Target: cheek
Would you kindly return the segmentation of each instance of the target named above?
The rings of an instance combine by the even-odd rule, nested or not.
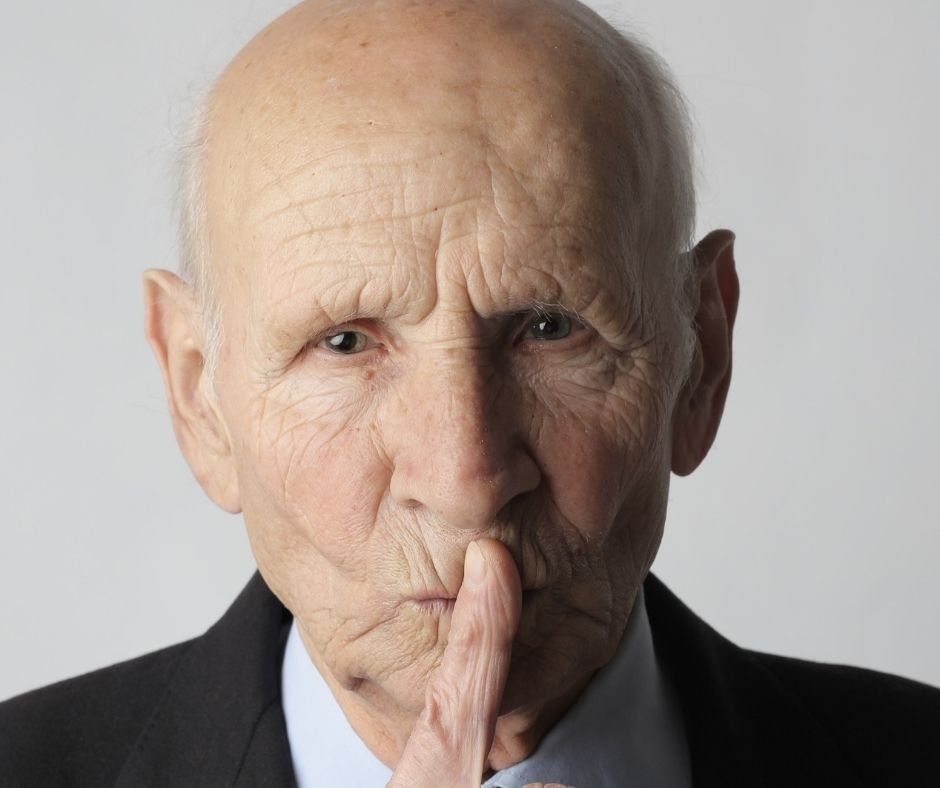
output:
[[[539,463],[545,473],[555,505],[572,522],[579,525],[586,537],[603,536],[624,510],[635,516],[635,527],[640,527],[639,515],[652,514],[650,507],[658,511],[657,499],[665,499],[669,469],[669,426],[665,404],[669,400],[653,366],[642,361],[610,359],[603,363],[548,381],[543,389],[551,394],[542,398],[534,407],[540,414],[536,446]]]
[[[270,573],[316,576],[320,585],[337,582],[340,574],[351,580],[361,579],[366,573],[364,546],[369,543],[383,491],[387,486],[387,472],[378,455],[368,425],[368,414],[360,401],[341,391],[301,391],[270,390],[245,407],[246,419],[241,433],[239,472],[244,517],[259,564],[266,563]],[[296,578],[286,579],[284,585],[295,585]]]
[[[557,420],[552,428],[545,431],[537,450],[537,460],[542,468],[551,499],[566,521],[573,523],[582,531],[599,533],[606,529],[613,517],[615,501],[622,486],[623,453],[615,440],[599,431],[596,426],[574,419]]]

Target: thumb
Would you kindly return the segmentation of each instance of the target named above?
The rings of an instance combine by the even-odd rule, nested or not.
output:
[[[463,582],[456,598],[448,642],[441,664],[430,679],[425,698],[425,706],[406,745],[389,785],[416,788],[446,785],[452,788],[479,787],[492,741],[511,656],[512,642],[518,627],[521,610],[521,584],[514,561],[504,544],[492,539],[482,539],[468,545],[465,557]]]

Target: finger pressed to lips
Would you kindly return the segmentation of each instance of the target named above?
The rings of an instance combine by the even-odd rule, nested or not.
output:
[[[484,539],[469,545],[465,561],[463,582],[454,605],[452,624],[443,660],[428,686],[424,709],[399,761],[391,785],[419,786],[423,785],[478,786],[492,742],[497,717],[511,658],[512,641],[518,626],[521,609],[521,588],[518,572],[507,548],[496,540]]]

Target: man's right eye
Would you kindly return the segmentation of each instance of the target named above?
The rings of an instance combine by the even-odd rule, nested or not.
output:
[[[359,353],[366,349],[369,341],[367,336],[361,332],[353,331],[342,331],[324,338],[321,343],[321,346],[330,351],[338,354],[349,355]]]

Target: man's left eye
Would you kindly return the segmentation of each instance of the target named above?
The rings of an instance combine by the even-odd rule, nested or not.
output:
[[[563,313],[540,313],[530,322],[525,337],[538,340],[547,341],[563,339],[571,334],[575,326],[574,322],[571,317]]]
[[[357,331],[347,330],[326,337],[321,344],[331,352],[342,355],[350,355],[359,353],[365,350],[368,345],[368,339],[365,334]]]

